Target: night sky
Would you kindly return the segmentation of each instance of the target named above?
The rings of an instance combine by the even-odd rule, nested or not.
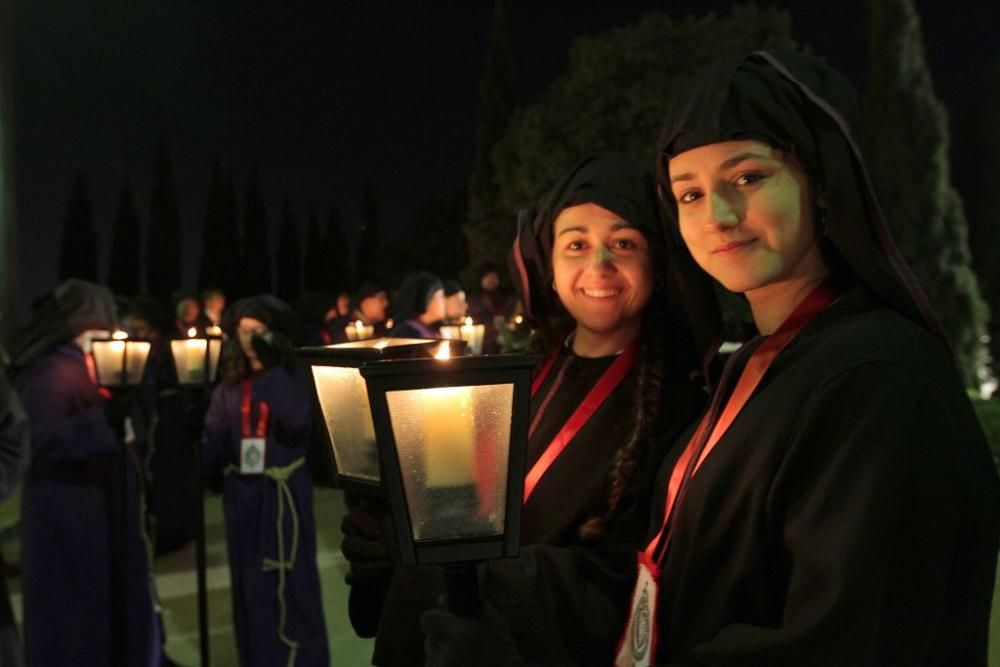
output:
[[[330,0],[200,0],[122,1],[14,0],[15,157],[20,239],[22,304],[55,285],[60,229],[74,175],[83,169],[89,178],[99,236],[101,275],[105,276],[110,233],[122,177],[127,174],[135,188],[140,219],[146,225],[153,152],[159,132],[166,131],[174,163],[186,243],[185,274],[193,287],[199,255],[191,245],[199,240],[212,161],[217,156],[235,170],[240,207],[249,165],[259,164],[273,232],[277,227],[281,195],[290,194],[302,225],[307,201],[316,203],[323,221],[330,204],[337,203],[349,227],[356,227],[362,182],[370,177],[379,196],[382,225],[390,230],[408,224],[410,209],[425,199],[457,191],[465,182],[474,152],[474,123],[492,3],[487,0],[432,3]],[[529,102],[563,70],[567,48],[574,37],[633,22],[649,10],[662,9],[679,19],[693,7],[726,9],[730,2],[534,2],[509,0],[512,47],[517,64],[519,102]],[[918,1],[936,91],[957,116],[982,94],[985,64],[1000,54],[1000,42],[992,32],[1000,22],[1000,2],[957,3]],[[838,3],[786,2],[769,3],[792,9],[796,35],[861,84],[864,68],[863,3],[853,0]]]

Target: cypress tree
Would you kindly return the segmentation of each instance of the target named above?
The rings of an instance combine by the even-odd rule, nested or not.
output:
[[[134,295],[139,293],[141,232],[135,205],[134,196],[127,175],[123,180],[119,196],[117,213],[112,231],[112,239],[108,278],[108,285],[116,294]]]
[[[980,99],[967,128],[967,135],[964,170],[966,186],[965,199],[968,204],[969,239],[973,265],[983,296],[992,309],[987,329],[989,336],[990,367],[995,378],[1000,376],[1000,222],[1000,190],[995,182],[1000,171],[1000,56],[992,61],[987,72],[986,95]]]
[[[948,115],[935,94],[924,54],[920,21],[912,0],[871,0],[867,3],[868,63],[866,106],[871,141],[870,164],[886,217],[901,249],[927,293],[952,342],[960,371],[967,386],[974,386],[984,355],[982,340],[988,312],[972,271],[963,203],[950,181]]]
[[[318,218],[314,204],[310,202],[308,206],[306,234],[306,243],[304,251],[304,278],[303,289],[307,292],[314,292],[322,290],[323,276],[323,250]]]
[[[491,157],[493,150],[507,125],[514,103],[515,70],[509,35],[508,18],[504,0],[495,0],[484,68],[479,88],[479,102],[476,131],[476,150],[469,179],[467,198],[467,221],[464,228],[469,264],[466,277],[473,278],[478,266],[485,261],[492,261],[498,266],[505,266],[505,253],[513,239],[514,217],[502,204],[494,176],[495,170]]]
[[[380,233],[378,222],[378,206],[375,192],[370,180],[365,179],[361,207],[361,231],[357,257],[355,274],[359,283],[365,280],[383,280],[382,269],[382,253]]]
[[[215,287],[226,289],[230,279],[224,259],[225,255],[231,251],[231,245],[234,239],[225,237],[226,195],[220,161],[216,158],[212,167],[201,236],[202,240],[198,279],[198,284],[200,288]]]
[[[268,244],[266,210],[259,180],[258,170],[255,164],[251,169],[247,182],[244,212],[243,238],[242,277],[241,284],[245,294],[251,295],[270,292],[272,284],[270,254]]]
[[[321,256],[322,277],[318,289],[322,291],[331,292],[344,289],[350,290],[353,286],[351,279],[350,246],[343,228],[343,220],[338,208],[334,205],[330,209],[321,244],[322,249]]]
[[[290,303],[297,298],[301,290],[301,276],[302,272],[298,225],[295,219],[290,199],[286,193],[282,201],[282,217],[279,236],[277,262],[277,294]]]
[[[174,172],[165,134],[161,132],[154,162],[152,188],[150,204],[150,223],[146,249],[146,283],[149,293],[166,300],[182,284],[181,271],[181,226],[179,216]]]
[[[93,281],[97,281],[97,249],[93,218],[93,207],[89,192],[87,178],[83,172],[79,172],[75,178],[67,211],[64,218],[62,242],[59,260],[58,277],[60,282],[70,278],[77,278]]]

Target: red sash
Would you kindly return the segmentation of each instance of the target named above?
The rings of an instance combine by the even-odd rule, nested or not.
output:
[[[247,379],[242,382],[241,419],[241,434],[242,438],[263,437],[266,435],[269,412],[269,406],[267,402],[261,401],[258,404],[258,419],[256,432],[251,432],[251,381]]]
[[[635,662],[635,646],[642,646],[642,664],[648,664],[654,659],[658,632],[656,617],[659,573],[671,542],[673,526],[673,513],[684,497],[691,479],[747,403],[773,361],[788,344],[817,316],[839,297],[839,292],[828,278],[814,289],[795,309],[776,331],[753,351],[724,407],[720,410],[721,399],[729,382],[729,377],[739,351],[730,360],[711,405],[674,467],[667,488],[663,522],[660,531],[638,555],[640,575],[632,597],[630,616],[619,644],[615,665],[629,662],[627,655],[631,650]]]
[[[627,346],[602,375],[578,407],[565,423],[527,474],[525,478],[523,502],[527,502],[541,479],[579,431],[589,420],[608,397],[618,386],[635,366],[638,360],[638,339]],[[535,395],[549,373],[559,353],[552,356],[541,369],[532,386],[532,395]],[[553,386],[550,395],[557,387]]]

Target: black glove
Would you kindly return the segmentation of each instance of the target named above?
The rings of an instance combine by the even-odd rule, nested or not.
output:
[[[374,637],[377,633],[379,621],[393,571],[388,550],[382,539],[382,532],[379,521],[373,513],[364,507],[352,508],[340,524],[343,535],[341,550],[351,567],[345,578],[346,583],[351,587],[348,599],[348,616],[357,635],[364,638]]]
[[[102,406],[106,420],[116,435],[120,440],[124,438],[124,422],[126,417],[130,416],[132,405],[132,393],[116,390],[106,399]]]
[[[421,626],[425,634],[424,647],[427,667],[466,667],[471,664],[480,667],[524,667],[525,663],[517,650],[507,622],[496,609],[484,601],[481,612],[474,618],[460,617],[444,610],[430,610],[421,615]]]
[[[341,551],[350,565],[350,571],[345,578],[346,583],[352,586],[365,583],[373,579],[386,579],[391,575],[392,569],[388,551],[383,541],[379,520],[365,507],[354,507],[344,518],[341,525],[342,534]]]

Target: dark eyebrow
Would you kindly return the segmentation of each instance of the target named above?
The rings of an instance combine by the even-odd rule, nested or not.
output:
[[[727,159],[720,164],[718,168],[720,171],[729,169],[744,161],[751,160],[762,160],[770,162],[775,161],[770,156],[748,151],[739,154]],[[694,180],[694,174],[687,172],[672,177],[670,182],[673,183],[686,180]]]
[[[556,238],[568,232],[575,232],[586,233],[590,230],[586,226],[578,225],[579,226],[568,227],[563,229],[556,234]],[[634,226],[628,222],[623,220],[619,220],[611,224],[611,231],[617,231],[621,229],[634,228]]]

